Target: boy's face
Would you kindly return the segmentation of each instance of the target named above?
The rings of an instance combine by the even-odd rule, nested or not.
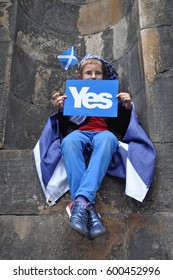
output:
[[[78,79],[89,80],[103,80],[104,76],[103,74],[102,65],[101,65],[98,63],[94,64],[88,64],[83,67],[83,69],[82,74],[78,74]]]

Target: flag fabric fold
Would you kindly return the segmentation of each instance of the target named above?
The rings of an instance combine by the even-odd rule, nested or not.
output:
[[[140,124],[134,109],[132,107],[131,117],[129,125],[125,136],[122,141],[119,142],[119,147],[113,157],[107,172],[109,175],[126,179],[125,190],[125,194],[140,202],[144,200],[153,180],[156,156],[155,149],[153,144],[144,131]],[[47,202],[49,206],[54,205],[61,196],[69,190],[66,173],[61,152],[59,124],[57,119],[58,113],[56,113],[50,116],[34,149],[34,154],[37,172]]]
[[[77,64],[78,64],[78,62],[75,51],[74,52],[74,48],[72,45],[72,47],[64,51],[64,52],[57,56],[57,58],[59,61],[63,66],[65,70],[67,70]]]

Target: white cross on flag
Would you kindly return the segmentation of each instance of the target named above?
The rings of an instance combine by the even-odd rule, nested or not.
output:
[[[76,58],[76,53],[74,51],[74,47],[72,47],[68,49],[61,54],[57,56],[57,58],[63,66],[65,70],[67,70],[71,67],[72,67],[76,64],[78,63],[77,56]]]

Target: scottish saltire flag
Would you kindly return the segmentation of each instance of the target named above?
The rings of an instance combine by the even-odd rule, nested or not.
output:
[[[72,47],[68,49],[59,55],[58,54],[57,58],[59,61],[63,66],[65,70],[67,70],[72,67],[76,64],[78,63],[78,62],[75,51],[74,52],[74,48],[72,45]]]
[[[141,202],[143,201],[148,191],[153,180],[156,156],[154,145],[148,137],[142,128],[135,113],[134,108],[132,108],[130,123],[125,136],[123,142],[119,142],[119,148],[113,157],[108,170],[107,173],[114,176],[126,179],[125,194]],[[49,206],[54,205],[61,196],[69,190],[67,179],[67,175],[65,170],[61,152],[59,124],[57,119],[58,113],[56,113],[49,118],[40,138],[35,147],[34,150],[35,161],[38,174],[47,202]],[[75,117],[70,120],[79,124],[81,120],[82,122],[84,117],[79,117],[80,121]]]
[[[141,202],[143,201],[151,185],[154,175],[156,156],[155,148],[152,142],[148,137],[143,129],[140,124],[137,116],[135,112],[134,107],[132,107],[131,117],[129,125],[125,136],[120,144],[119,148],[117,152],[114,156],[108,170],[108,174],[122,178],[126,178],[125,194]]]
[[[67,181],[67,175],[64,166],[60,148],[60,136],[58,122],[56,114],[48,119],[46,126],[45,126],[40,138],[36,145],[34,149],[34,154],[36,167],[39,179],[48,204],[49,206],[54,205],[59,198],[69,189]]]

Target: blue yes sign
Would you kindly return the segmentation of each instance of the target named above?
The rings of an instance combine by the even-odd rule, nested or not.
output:
[[[73,116],[90,116],[111,117],[117,117],[118,109],[118,101],[116,97],[118,93],[118,80],[66,80],[66,93],[67,97],[64,104],[64,115]]]

